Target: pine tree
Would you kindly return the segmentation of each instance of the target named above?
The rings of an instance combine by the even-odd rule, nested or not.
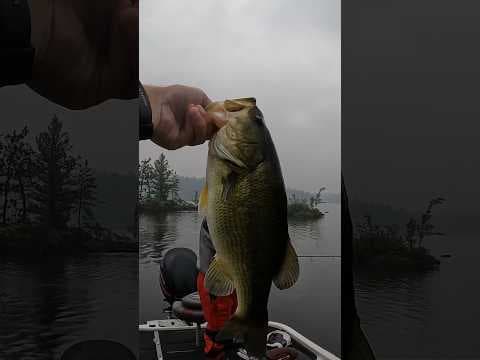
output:
[[[171,198],[172,200],[176,200],[178,199],[179,183],[179,179],[176,173],[172,171],[171,174],[170,178],[168,182],[169,194],[170,192]]]
[[[151,158],[148,158],[141,161],[139,165],[138,172],[139,176],[138,189],[138,201],[141,202],[150,199],[152,192],[152,184],[154,169],[151,163]]]
[[[75,170],[78,165],[78,159],[71,155],[72,146],[68,134],[64,132],[62,124],[55,115],[49,125],[47,131],[41,133],[36,137],[37,155],[35,161],[35,188],[32,195],[34,203],[32,210],[36,216],[37,221],[44,225],[54,228],[65,228],[70,218],[72,209],[74,208],[76,191]]]
[[[78,169],[77,182],[76,209],[76,219],[78,228],[80,228],[83,223],[94,220],[93,209],[96,203],[96,187],[97,189],[96,180],[93,170],[88,166],[88,162],[86,159]]]
[[[162,153],[158,159],[154,163],[153,173],[152,190],[154,198],[162,203],[168,199],[168,195],[170,191],[170,180],[172,176],[172,171],[169,167],[169,165],[165,155]]]
[[[5,135],[0,143],[0,176],[2,179],[2,221],[5,225],[9,220],[8,213],[15,220],[19,219],[25,223],[27,219],[27,194],[30,189],[32,173],[32,161],[33,151],[31,145],[25,140],[29,133],[26,126],[18,134],[15,129],[12,133]],[[17,208],[19,203],[21,204],[20,209]]]

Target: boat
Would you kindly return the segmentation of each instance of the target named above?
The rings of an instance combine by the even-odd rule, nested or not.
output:
[[[159,280],[166,306],[163,310],[163,319],[150,320],[138,325],[140,336],[139,342],[140,354],[140,360],[191,360],[204,359],[203,350],[203,332],[206,325],[201,308],[200,299],[196,290],[196,280],[198,272],[196,255],[192,250],[185,248],[172,248],[164,255],[160,263]],[[289,335],[291,342],[288,347],[298,360],[339,360],[339,358],[306,337],[288,325],[273,321],[269,321],[269,331],[281,331]],[[281,355],[278,359],[282,359]]]

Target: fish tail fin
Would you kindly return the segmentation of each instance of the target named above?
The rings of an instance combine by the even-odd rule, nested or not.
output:
[[[251,356],[260,357],[266,354],[266,338],[268,330],[268,321],[248,321],[236,315],[234,315],[225,325],[216,337],[215,340],[220,342],[233,339],[241,339],[244,343],[247,353]]]

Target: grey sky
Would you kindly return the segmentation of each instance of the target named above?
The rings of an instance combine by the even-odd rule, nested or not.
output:
[[[104,172],[112,172],[124,174],[135,173],[138,155],[137,141],[138,123],[138,100],[111,100],[86,110],[72,111],[55,104],[32,91],[26,86],[20,85],[0,88],[1,116],[0,133],[10,132],[15,129],[19,130],[26,124],[30,130],[30,138],[32,142],[39,133],[46,130],[54,114],[63,122],[64,130],[69,133],[74,154],[79,155],[88,160],[91,167]]]
[[[143,83],[158,85],[181,84],[202,87],[212,100],[252,96],[257,98],[257,104],[262,110],[278,151],[287,186],[310,191],[326,185],[329,192],[339,192],[340,151],[340,0],[310,0],[294,1],[280,0],[260,1],[246,0],[238,1],[206,0],[201,2],[170,0],[142,0],[141,5],[140,42],[140,78]],[[167,152],[167,157],[178,173],[187,176],[204,176],[206,161],[206,144]],[[164,150],[148,141],[140,143],[140,158],[157,157]]]

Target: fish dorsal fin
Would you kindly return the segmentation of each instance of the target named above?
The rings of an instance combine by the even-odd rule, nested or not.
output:
[[[200,196],[199,194],[198,209],[199,214],[203,217],[206,217],[207,212],[208,196],[208,188],[207,184],[205,184],[201,191]]]
[[[223,262],[216,255],[210,264],[205,277],[205,287],[209,292],[211,294],[215,296],[226,296],[231,294],[234,290],[234,285],[232,280]]]
[[[298,279],[299,275],[299,265],[297,255],[289,239],[287,243],[287,248],[284,259],[279,272],[275,277],[273,281],[277,288],[281,290],[290,288],[295,284]]]

